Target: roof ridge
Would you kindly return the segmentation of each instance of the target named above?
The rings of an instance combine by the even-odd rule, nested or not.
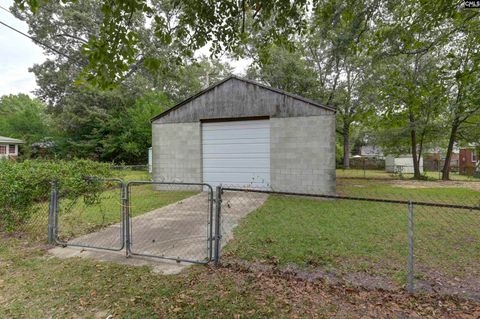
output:
[[[227,77],[194,94],[170,108],[157,115],[151,119],[151,123],[152,122],[158,119],[179,108],[185,104],[198,97],[204,94],[218,86],[232,79],[235,79],[244,82],[249,83],[274,92],[285,95],[304,102],[312,105],[318,107],[334,112],[337,112],[335,107],[325,105],[311,99],[306,98],[299,95],[287,92],[267,85],[256,81],[237,76],[237,75],[232,74]]]

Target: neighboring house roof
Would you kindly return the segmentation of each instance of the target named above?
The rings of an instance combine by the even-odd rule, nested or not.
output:
[[[23,144],[26,143],[22,140],[8,137],[0,136],[0,143],[17,144]]]
[[[335,107],[325,105],[307,98],[302,97],[298,95],[286,92],[282,90],[271,87],[255,81],[232,75],[223,80],[214,84],[199,92],[193,95],[188,98],[156,116],[151,119],[151,121],[154,121],[181,107],[189,102],[210,91],[216,87],[232,79],[234,79],[255,85],[260,87],[280,94],[285,95],[320,108],[322,108],[336,113]]]

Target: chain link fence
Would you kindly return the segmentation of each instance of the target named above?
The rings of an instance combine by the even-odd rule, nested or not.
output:
[[[411,165],[385,165],[384,167],[362,166],[356,166],[353,168],[345,169],[341,167],[336,169],[337,178],[346,178],[357,179],[361,178],[370,179],[395,179],[404,180],[411,179],[414,175],[414,167]],[[473,181],[480,182],[480,167],[467,170],[461,169],[457,166],[452,166],[449,175],[450,179],[454,181]],[[420,168],[420,176],[426,180],[442,180],[442,171],[443,167],[439,166],[432,167],[428,166],[424,166]]]
[[[480,299],[480,199],[478,190],[474,186],[451,188],[433,188],[416,182],[398,187],[389,184],[354,182],[338,186],[336,195],[284,193],[266,190],[220,187],[215,194],[208,184],[158,183],[147,181],[124,183],[120,180],[93,180],[80,192],[62,185],[53,185],[51,197],[38,200],[24,212],[10,212],[10,225],[15,224],[15,230],[45,241],[50,230],[59,245],[100,248],[110,250],[126,250],[127,254],[202,263],[223,258],[270,265],[309,278],[318,278],[370,288],[391,290],[405,288],[412,292],[429,292]],[[45,183],[45,187],[50,188],[50,183]]]
[[[34,195],[25,196],[24,192],[31,191],[20,189],[13,194],[9,194],[8,198],[1,199],[2,205],[0,209],[0,230],[5,231],[11,235],[27,237],[34,240],[45,240],[48,229],[48,215],[50,203],[49,191],[51,187],[51,180],[39,180],[33,188],[39,190],[46,190]]]
[[[359,196],[347,196],[285,193],[261,190],[222,187],[221,240],[222,256],[254,263],[267,264],[308,277],[320,277],[329,281],[340,281],[360,287],[390,290],[405,288],[411,292],[430,292],[474,298],[480,298],[479,265],[480,255],[480,205],[478,193],[472,192],[471,196],[439,198],[434,192],[393,192],[389,194],[367,190]]]

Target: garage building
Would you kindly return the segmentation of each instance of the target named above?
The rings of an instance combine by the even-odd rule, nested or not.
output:
[[[200,92],[162,113],[152,119],[153,178],[155,181],[208,183],[214,187],[220,184],[227,186],[264,188],[279,191],[301,192],[331,194],[335,192],[335,109],[305,98],[263,85],[254,81],[232,76]]]

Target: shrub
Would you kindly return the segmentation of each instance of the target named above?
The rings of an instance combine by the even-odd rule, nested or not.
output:
[[[88,160],[55,161],[35,160],[27,160],[23,162],[15,162],[7,160],[0,160],[0,229],[7,230],[15,230],[27,220],[33,212],[34,205],[43,202],[48,203],[52,181],[57,180],[62,189],[72,196],[76,194],[94,193],[98,185],[87,180],[83,177],[88,176],[108,177],[110,175],[109,164],[96,162]]]

